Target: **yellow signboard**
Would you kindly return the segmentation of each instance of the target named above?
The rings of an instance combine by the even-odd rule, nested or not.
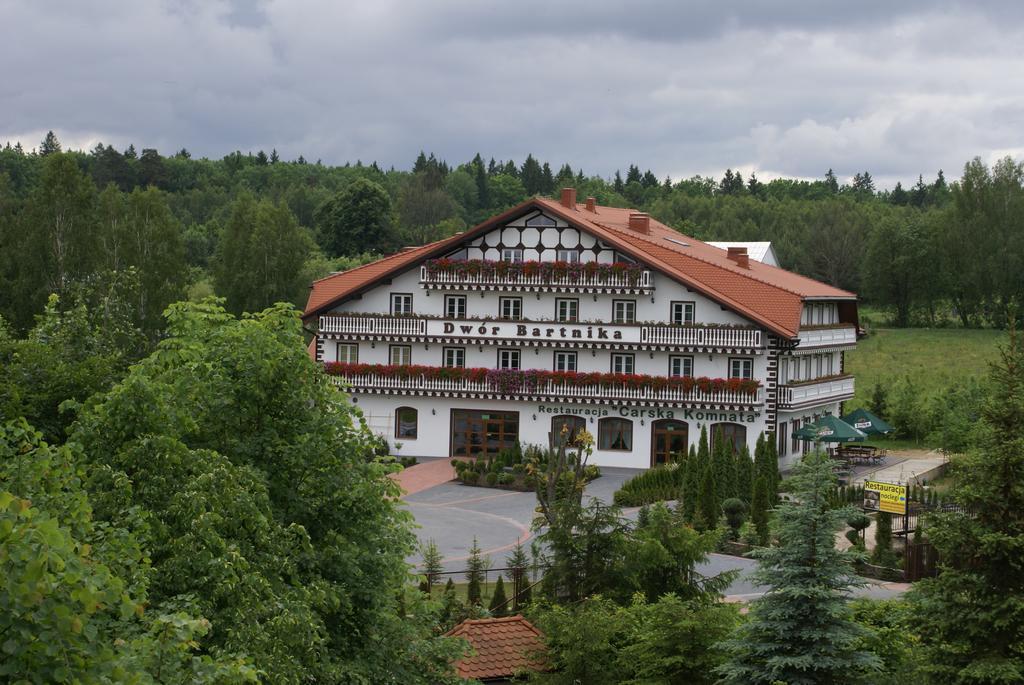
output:
[[[885,512],[902,515],[907,515],[907,486],[903,484],[897,484],[874,481],[866,481],[864,487],[863,508],[868,510]]]

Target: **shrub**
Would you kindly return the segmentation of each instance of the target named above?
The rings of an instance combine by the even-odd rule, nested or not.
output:
[[[739,535],[739,530],[746,519],[748,509],[746,503],[738,498],[732,498],[725,500],[722,504],[722,509],[732,534],[732,539],[737,539]]]
[[[497,475],[497,483],[500,485],[509,485],[515,482],[515,476],[509,473],[501,473]]]
[[[639,474],[624,483],[620,489],[616,491],[613,498],[615,503],[620,506],[640,506],[656,502],[679,499],[684,471],[676,464],[670,464],[665,466],[650,469]]]
[[[491,471],[486,474],[485,479],[485,484],[489,487],[494,487],[498,480],[498,475],[495,471]]]
[[[601,473],[600,468],[596,465],[587,465],[584,470],[584,479],[588,482],[600,477]]]
[[[462,474],[461,479],[464,484],[471,485],[476,485],[479,479],[479,473],[473,470],[465,469]]]

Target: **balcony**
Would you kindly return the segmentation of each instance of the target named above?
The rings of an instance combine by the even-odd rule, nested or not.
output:
[[[778,406],[779,410],[794,410],[839,401],[851,399],[854,395],[854,377],[850,375],[840,376],[780,385],[778,389],[779,393]]]
[[[392,317],[361,314],[319,317],[319,330],[321,334],[359,339],[421,339],[425,342],[516,345],[521,346],[604,347],[654,349],[685,351],[758,354],[762,352],[762,331],[748,328],[627,324],[577,323],[545,321],[471,320],[451,320],[429,317]]]
[[[573,292],[627,294],[649,294],[654,290],[652,274],[649,270],[629,270],[618,272],[606,269],[592,273],[582,270],[566,271],[543,268],[532,269],[512,268],[507,270],[491,268],[477,270],[463,269],[437,269],[425,265],[420,267],[420,287],[429,289],[514,291],[535,292]]]
[[[641,341],[656,346],[732,350],[759,350],[762,346],[762,331],[754,329],[694,326],[641,326]]]
[[[752,390],[707,387],[703,389],[696,384],[688,388],[639,386],[627,383],[587,382],[546,379],[528,383],[501,384],[489,378],[445,378],[428,375],[412,374],[404,378],[381,372],[359,373],[342,373],[330,375],[334,383],[356,393],[450,397],[460,397],[476,399],[534,401],[569,401],[581,403],[603,404],[626,403],[639,406],[661,406],[726,409],[740,411],[752,410],[763,404],[763,390],[759,387]]]
[[[801,352],[807,350],[818,350],[825,348],[850,347],[856,345],[857,339],[857,331],[855,326],[845,324],[832,327],[806,328],[799,332],[799,341],[796,351]]]

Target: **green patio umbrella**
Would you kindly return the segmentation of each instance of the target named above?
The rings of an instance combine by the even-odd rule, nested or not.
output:
[[[868,434],[886,434],[893,431],[893,427],[889,424],[866,409],[860,408],[842,417],[842,421]]]
[[[793,436],[806,441],[816,441],[830,443],[839,443],[860,442],[866,440],[867,434],[832,415],[824,415],[814,422],[803,426],[792,434]]]

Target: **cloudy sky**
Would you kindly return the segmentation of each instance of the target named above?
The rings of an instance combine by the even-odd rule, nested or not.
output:
[[[763,176],[819,177],[831,166],[842,179],[867,168],[883,186],[944,170],[951,179],[973,155],[989,161],[1008,154],[1024,158],[1024,2],[811,1],[598,0],[490,2],[479,0],[392,1],[388,0],[0,0],[0,62],[7,66],[0,87],[0,139],[35,145],[51,127],[67,146],[88,148],[98,141],[171,151],[186,147],[196,156],[220,157],[233,150],[277,149],[284,158],[305,157],[335,164],[360,159],[408,169],[420,148],[457,163],[475,154],[520,161],[528,154],[606,176],[635,162],[661,176],[719,175],[728,166]]]

